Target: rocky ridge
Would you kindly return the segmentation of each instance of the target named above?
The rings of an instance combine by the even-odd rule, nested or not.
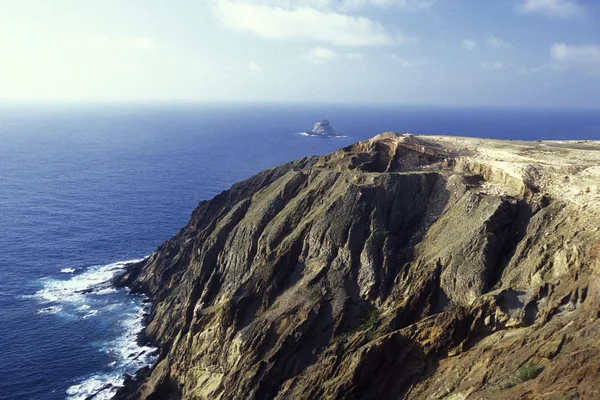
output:
[[[160,361],[134,390],[121,392],[118,398],[167,399],[549,399],[600,398],[600,216],[600,142],[524,142],[386,133],[322,157],[307,157],[258,174],[196,207],[188,224],[144,261],[134,265],[118,281],[149,295],[155,304],[145,335],[161,347]]]

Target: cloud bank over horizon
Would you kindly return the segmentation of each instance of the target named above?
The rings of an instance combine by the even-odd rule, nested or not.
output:
[[[158,0],[123,2],[111,0],[96,4],[65,0],[57,0],[51,4],[7,3],[0,17],[0,101],[234,101],[323,102],[474,105],[577,106],[591,107],[600,104],[600,39],[597,34],[600,4],[591,0],[516,0],[509,2],[459,3],[448,0],[206,0],[185,0],[169,6]]]

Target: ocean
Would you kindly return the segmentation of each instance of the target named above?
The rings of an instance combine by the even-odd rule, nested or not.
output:
[[[127,375],[156,360],[156,349],[135,342],[150,305],[145,298],[111,286],[110,281],[129,260],[142,259],[182,227],[199,201],[208,199],[254,173],[303,156],[324,154],[385,131],[455,135],[510,139],[600,139],[600,112],[589,110],[510,110],[420,107],[379,107],[299,105],[124,105],[52,106],[0,105],[0,399],[109,399]],[[334,128],[346,136],[337,139],[300,136],[321,118],[328,118]]]

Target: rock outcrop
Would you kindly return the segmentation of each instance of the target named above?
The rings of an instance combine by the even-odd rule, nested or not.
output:
[[[340,136],[340,134],[334,131],[330,124],[330,123],[327,119],[323,119],[314,124],[313,131],[305,132],[307,135],[316,136],[330,137],[335,136]]]
[[[386,133],[323,157],[307,157],[258,174],[209,200],[200,202],[187,225],[143,262],[134,265],[118,281],[150,296],[155,305],[145,335],[161,347],[160,360],[134,391],[120,393],[121,398],[168,399],[600,399],[600,284],[599,143],[543,142],[537,143],[404,135]]]

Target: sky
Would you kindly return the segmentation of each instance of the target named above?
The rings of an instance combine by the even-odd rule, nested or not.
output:
[[[0,101],[17,102],[29,101],[250,102],[289,102],[526,107],[600,107],[600,1],[594,0],[104,0],[0,0]]]

